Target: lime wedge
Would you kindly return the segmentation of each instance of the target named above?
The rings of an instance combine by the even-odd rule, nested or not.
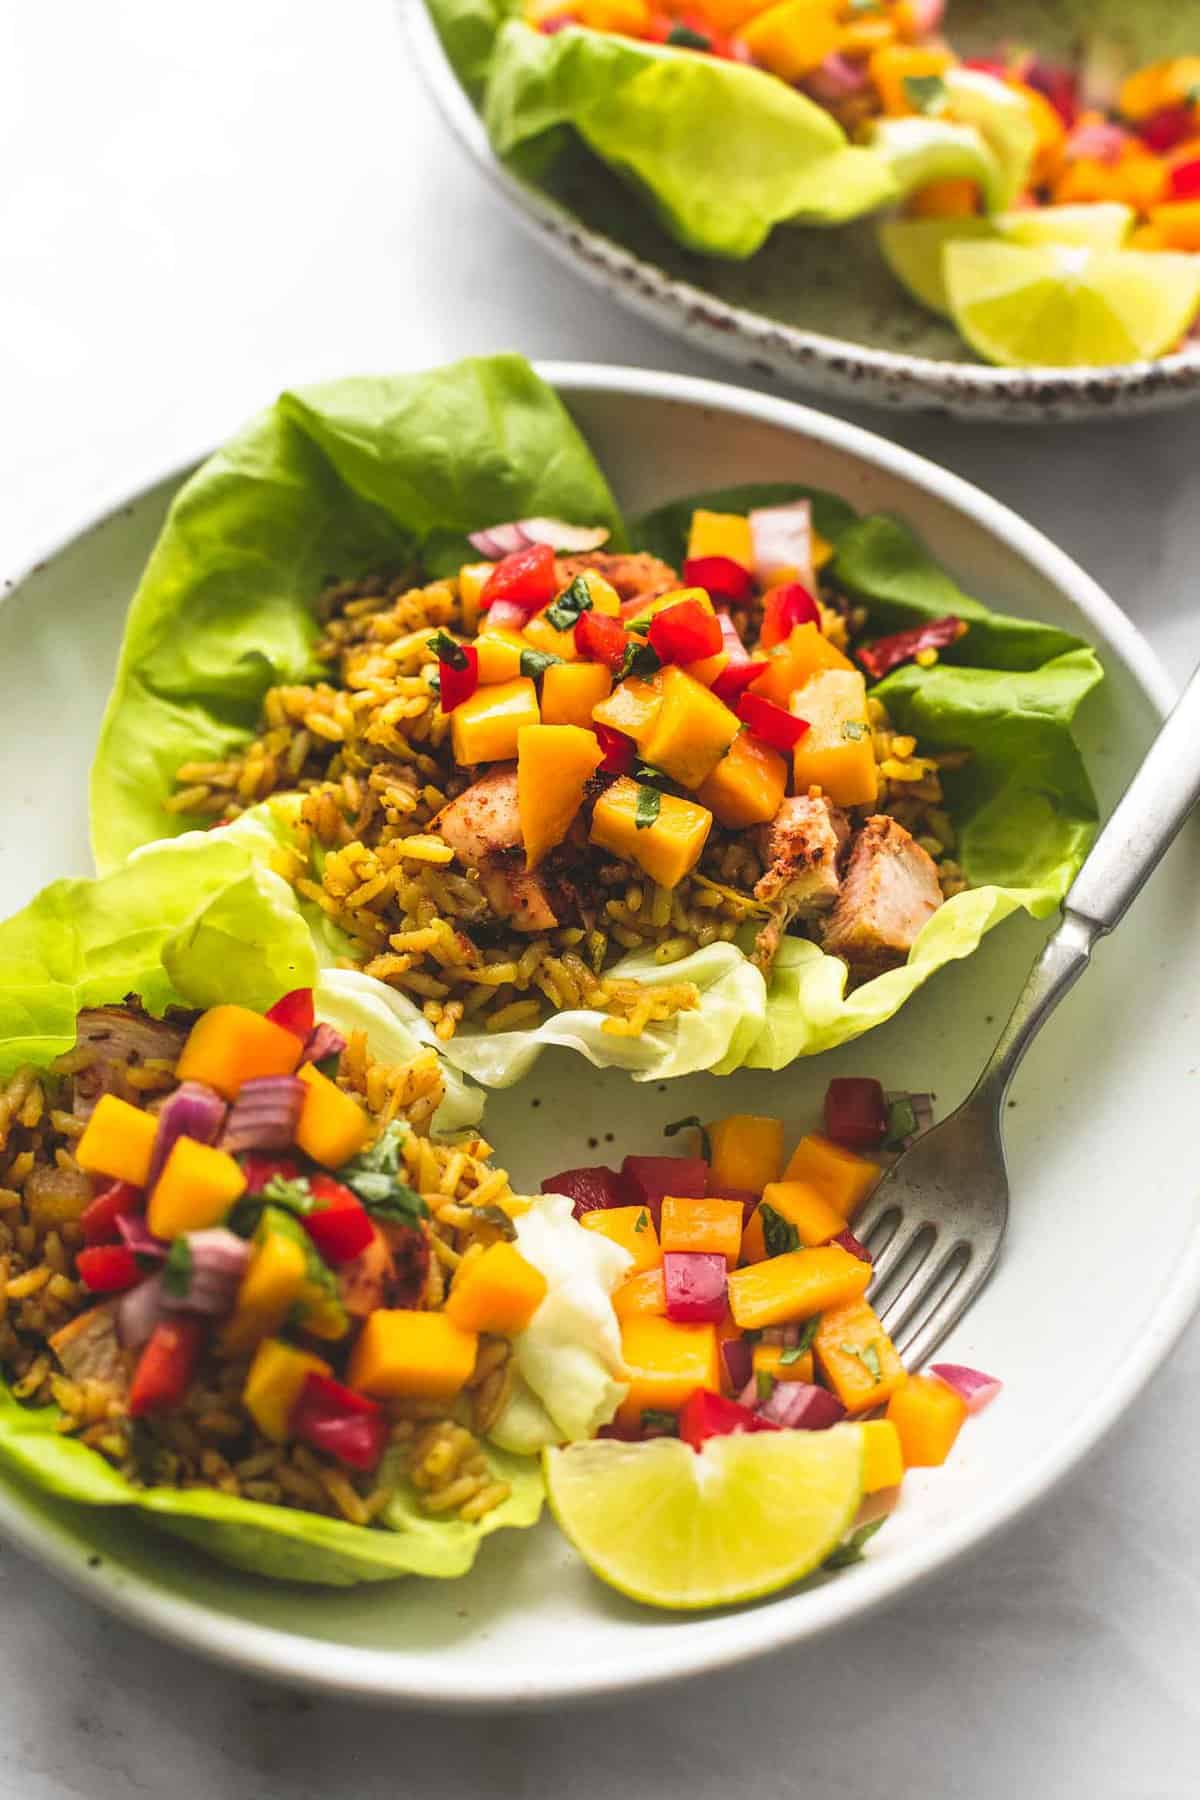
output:
[[[669,1610],[692,1610],[749,1601],[775,1591],[814,1571],[834,1549],[850,1526],[861,1497],[863,1451],[859,1427],[846,1425],[819,1432],[789,1431],[712,1437],[698,1454],[676,1438],[661,1438],[639,1443],[602,1439],[543,1452],[549,1504],[562,1530],[598,1578],[637,1601]]]
[[[998,215],[993,221],[1000,235],[1009,241],[1026,245],[1057,244],[1073,244],[1098,249],[1117,250],[1123,244],[1134,221],[1133,209],[1116,201],[1084,204],[1037,207]]]
[[[945,246],[943,264],[953,320],[969,343],[985,359],[1006,366],[1095,366],[1123,364],[1164,354],[1183,336],[1200,306],[1200,255],[1091,250],[1080,246],[1022,246],[1001,242],[958,242]]]
[[[943,271],[944,247],[951,241],[994,239],[997,235],[995,222],[977,215],[925,219],[889,218],[877,230],[880,249],[892,273],[919,302],[936,312],[949,315],[949,302]]]

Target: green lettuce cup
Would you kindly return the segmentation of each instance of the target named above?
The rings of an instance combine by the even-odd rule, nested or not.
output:
[[[179,763],[227,754],[251,739],[267,688],[313,677],[317,592],[326,579],[409,558],[432,575],[447,573],[470,555],[466,532],[535,513],[609,528],[614,546],[632,545],[680,566],[693,507],[741,511],[807,497],[815,528],[833,547],[833,585],[868,609],[872,636],[955,614],[969,626],[934,669],[899,668],[875,689],[897,727],[932,749],[968,750],[968,762],[943,781],[969,891],[954,896],[930,919],[905,964],[847,991],[847,965],[804,939],[786,938],[768,981],[749,958],[749,941],[716,942],[664,967],[639,949],[605,972],[652,983],[694,983],[699,1004],[632,1037],[604,1030],[606,1014],[584,1007],[553,1013],[534,1028],[491,1032],[466,1022],[442,1045],[417,1004],[388,989],[390,1007],[417,1039],[436,1045],[448,1062],[486,1086],[505,1086],[524,1075],[547,1045],[567,1047],[599,1066],[625,1067],[637,1081],[745,1067],[773,1068],[849,1041],[890,1017],[935,970],[970,955],[986,932],[1017,908],[1043,917],[1061,900],[1096,831],[1096,804],[1071,728],[1077,710],[1102,674],[1092,650],[1067,631],[992,610],[960,588],[899,519],[858,515],[842,498],[786,484],[760,484],[681,498],[625,526],[590,452],[556,396],[517,357],[468,362],[424,375],[341,382],[283,398],[183,486],[134,600],[92,776],[92,829],[99,867],[110,871],[145,841],[198,822],[165,809]],[[213,836],[264,872],[293,829],[295,803],[278,796]],[[307,942],[324,967],[345,961],[350,947],[322,913],[271,877],[287,943]]]
[[[321,972],[311,935],[285,886],[230,832],[150,846],[105,878],[56,882],[0,928],[0,1077],[28,1064],[42,1066],[75,1042],[75,1015],[81,1007],[115,1003],[136,992],[156,1014],[172,1005],[207,1006],[224,999],[264,1008],[293,986],[316,985],[318,1015],[346,1029],[364,1027],[375,1054],[390,1062],[413,1056],[422,1046],[370,982],[350,972]],[[450,1579],[468,1571],[485,1537],[499,1528],[531,1526],[541,1513],[542,1480],[538,1463],[489,1445],[486,1452],[495,1477],[509,1483],[510,1496],[476,1523],[427,1516],[398,1469],[394,1496],[377,1525],[368,1528],[207,1488],[138,1487],[90,1446],[63,1434],[58,1408],[25,1406],[0,1383],[0,1464],[42,1491],[83,1506],[129,1509],[223,1563],[267,1578],[339,1586],[417,1575]],[[480,1117],[482,1096],[448,1070],[445,1099],[434,1123],[443,1131],[473,1126]]]

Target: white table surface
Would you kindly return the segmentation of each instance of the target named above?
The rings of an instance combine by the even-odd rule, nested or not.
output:
[[[727,371],[613,307],[530,244],[449,140],[409,67],[389,0],[23,0],[9,0],[0,20],[0,574],[13,574],[107,499],[216,441],[283,386],[348,372],[424,365],[491,349],[656,366],[720,376]],[[1197,1457],[1191,1441],[1200,1334],[1194,1326],[1152,1388],[1085,1470],[997,1542],[888,1611],[825,1641],[735,1675],[625,1703],[532,1717],[446,1721],[297,1697],[166,1648],[91,1609],[10,1548],[0,1548],[0,1800],[171,1794],[172,1799],[421,1795],[698,1800],[804,1794],[839,1800],[969,1795],[972,1800],[1162,1800],[1196,1793],[1200,1740],[1200,1591],[1195,1554]],[[861,413],[862,422],[956,468],[1040,524],[1104,583],[1149,635],[1179,680],[1200,652],[1200,615],[1191,602],[1200,561],[1200,413],[1044,432]],[[1131,1215],[1152,1226],[1152,1195],[1131,1196]]]

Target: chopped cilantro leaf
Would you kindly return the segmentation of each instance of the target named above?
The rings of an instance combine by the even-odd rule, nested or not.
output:
[[[549,666],[561,663],[563,659],[552,653],[542,652],[532,648],[522,649],[519,666],[521,676],[538,681]]]
[[[411,1224],[426,1216],[428,1210],[422,1198],[401,1177],[402,1159],[401,1148],[409,1129],[403,1122],[392,1121],[374,1145],[338,1170],[338,1179],[351,1188],[374,1217]]]
[[[176,1298],[184,1298],[188,1295],[191,1284],[193,1259],[191,1246],[187,1236],[183,1235],[173,1240],[163,1268],[163,1284],[167,1293]]]
[[[563,631],[571,629],[583,613],[593,609],[594,603],[589,585],[582,575],[577,575],[563,592],[545,609],[544,617],[555,630]]]
[[[862,1348],[847,1341],[837,1346],[842,1353],[860,1360],[877,1385],[882,1379],[881,1363],[878,1351],[872,1342]]]
[[[711,39],[699,32],[685,25],[676,24],[671,28],[666,40],[667,44],[674,47],[687,48],[706,52],[712,49]]]
[[[468,665],[468,658],[464,648],[446,633],[439,631],[428,640],[429,646],[437,655],[439,662],[456,669],[465,669]]]
[[[903,1095],[890,1103],[888,1108],[885,1141],[886,1148],[900,1149],[908,1138],[916,1134],[918,1126],[915,1110],[910,1096]]]
[[[821,1567],[831,1570],[840,1569],[862,1560],[865,1546],[869,1541],[882,1527],[887,1517],[881,1517],[859,1527],[825,1559]]]
[[[638,787],[638,794],[635,809],[635,829],[642,830],[650,827],[659,816],[661,808],[661,795],[657,789],[641,782]]]
[[[649,1216],[647,1210],[643,1209],[640,1213],[635,1223],[634,1228],[635,1233],[639,1234],[646,1230],[649,1223]]]
[[[640,1424],[643,1434],[655,1436],[678,1436],[678,1421],[676,1415],[668,1411],[656,1409],[645,1409],[640,1416]]]
[[[755,1376],[755,1383],[757,1399],[762,1402],[770,1399],[775,1387],[775,1378],[768,1372],[764,1370],[758,1370]]]
[[[769,1258],[800,1249],[799,1235],[795,1226],[769,1205],[760,1203],[764,1242]]]
[[[906,96],[917,112],[931,114],[939,110],[946,100],[946,84],[938,74],[924,75],[909,75],[904,77],[903,85]]]
[[[631,641],[627,644],[623,662],[617,679],[623,679],[632,675],[644,677],[657,673],[662,665],[659,657],[651,645]]]
[[[709,1135],[698,1115],[690,1115],[670,1123],[664,1127],[663,1135],[669,1138],[688,1128],[694,1128],[699,1132],[701,1153],[703,1161],[712,1163],[712,1147]]]

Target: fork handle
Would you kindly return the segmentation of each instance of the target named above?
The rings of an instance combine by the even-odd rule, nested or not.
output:
[[[997,1111],[1024,1052],[1047,1018],[1087,967],[1095,940],[1115,929],[1200,798],[1200,673],[1197,669],[1088,855],[1064,901],[1062,919],[1037,960],[997,1046],[969,1098]]]

